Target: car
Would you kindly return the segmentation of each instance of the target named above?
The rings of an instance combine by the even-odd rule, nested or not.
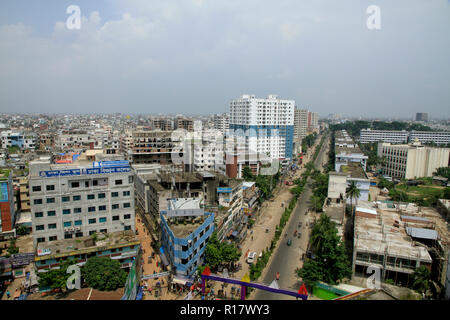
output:
[[[256,252],[250,252],[247,258],[247,263],[250,264],[254,263],[256,255]]]
[[[290,246],[292,243],[291,239],[288,239],[287,241],[287,245]]]

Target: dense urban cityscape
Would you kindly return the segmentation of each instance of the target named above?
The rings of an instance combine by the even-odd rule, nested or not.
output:
[[[407,50],[391,50],[388,46],[400,47],[407,28],[388,22],[381,29],[380,12],[398,15],[395,4],[379,0],[383,5],[356,6],[362,17],[353,17],[357,10],[345,4],[342,8],[286,1],[283,6],[268,5],[243,14],[235,3],[208,4],[198,0],[172,4],[121,1],[48,5],[42,22],[20,12],[21,1],[0,5],[0,107],[0,296],[2,301],[121,300],[178,301],[184,305],[176,315],[212,315],[223,311],[199,307],[213,300],[239,301],[250,300],[245,314],[274,316],[274,310],[256,301],[289,300],[304,305],[311,300],[450,300],[450,137],[448,43],[450,4],[441,0],[409,9],[414,17],[426,9],[430,16]],[[329,44],[330,52],[318,44],[337,40],[343,44]],[[217,26],[217,35],[208,34],[211,25]],[[285,21],[276,15],[290,12]],[[356,30],[347,37],[342,30]],[[212,20],[225,24],[219,28]]]

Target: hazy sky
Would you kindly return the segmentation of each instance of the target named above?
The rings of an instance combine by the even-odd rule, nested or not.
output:
[[[450,0],[277,0],[157,0],[121,0],[101,1],[83,0],[57,1],[1,0],[0,5],[0,112],[58,112],[187,113],[194,114],[221,113],[229,110],[229,101],[245,93],[260,95],[277,94],[284,98],[295,99],[298,106],[327,115],[334,112],[352,116],[375,116],[412,117],[415,112],[428,112],[432,118],[450,118]],[[80,30],[67,30],[68,5],[79,5],[83,17]],[[378,5],[381,10],[381,30],[369,30],[366,25],[368,5]]]

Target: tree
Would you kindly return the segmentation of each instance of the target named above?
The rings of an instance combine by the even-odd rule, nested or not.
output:
[[[254,181],[255,178],[251,170],[247,165],[245,168],[244,166],[243,173],[243,177],[245,181]]]
[[[334,284],[338,283],[342,279],[351,275],[351,269],[345,251],[345,247],[337,233],[337,229],[335,223],[331,221],[329,217],[324,214],[322,214],[312,230],[310,239],[311,249],[314,254],[314,258],[306,261],[302,269],[297,270],[297,275],[303,279],[310,286],[317,281],[323,281],[327,283]]]
[[[432,175],[439,176],[446,178],[450,180],[450,167],[441,167],[436,169],[436,172],[432,173],[434,174]]]
[[[24,225],[19,225],[16,229],[17,234],[20,235],[24,235],[28,234],[28,228]]]
[[[122,268],[121,270],[120,262],[112,259],[108,257],[92,257],[87,260],[86,264],[82,268],[81,273],[88,286],[92,288],[104,291],[113,291],[124,286],[127,278],[127,274]]]
[[[431,272],[424,266],[420,266],[420,267],[416,269],[412,275],[411,286],[411,288],[422,294],[426,294],[426,293],[430,286],[431,280]]]
[[[41,272],[37,275],[39,276],[38,280],[38,284],[40,288],[44,288],[49,287],[52,289],[65,289],[66,287],[67,281],[71,274],[67,272],[67,268],[71,265],[77,263],[77,259],[72,259],[62,262],[59,269],[52,269],[46,272]]]
[[[217,233],[213,232],[206,246],[205,251],[205,263],[209,265],[215,270],[219,265],[228,264],[228,265],[235,262],[239,260],[240,254],[239,250],[235,246],[231,244],[224,243],[219,241],[217,237]]]
[[[353,207],[352,200],[354,197],[356,202],[357,200],[357,199],[360,195],[360,191],[355,181],[353,179],[349,184],[346,190],[346,197],[349,198],[350,196],[350,206],[352,209],[353,212]]]

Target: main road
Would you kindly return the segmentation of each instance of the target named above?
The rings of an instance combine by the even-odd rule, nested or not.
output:
[[[270,260],[271,261],[266,270],[264,278],[260,282],[266,284],[272,283],[276,278],[277,271],[280,275],[278,282],[278,286],[284,289],[297,291],[301,285],[295,273],[295,269],[302,265],[301,257],[306,251],[309,239],[309,226],[312,213],[305,214],[309,207],[312,190],[311,178],[308,178],[307,183],[297,203],[297,205],[284,229],[273,255]],[[253,300],[279,300],[296,299],[293,297],[274,293],[261,290],[257,290],[251,298]],[[316,168],[322,168],[325,162],[323,157],[328,155],[325,151],[329,142],[329,133],[314,163]],[[302,235],[300,239],[293,236],[296,230],[301,231]],[[287,243],[287,239],[291,239],[292,243],[289,247]],[[302,222],[302,227],[298,228],[299,222]]]

